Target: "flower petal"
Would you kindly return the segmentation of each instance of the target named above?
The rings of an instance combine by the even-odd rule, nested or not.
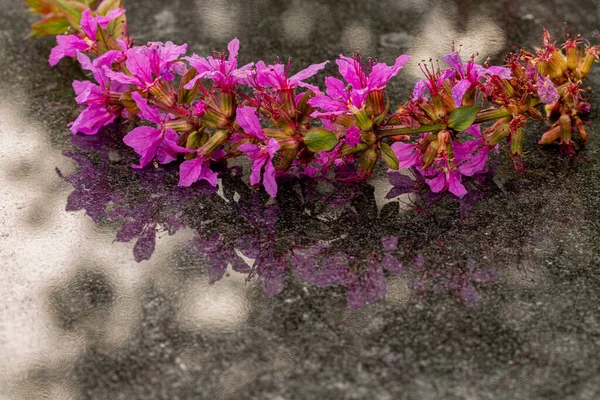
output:
[[[245,133],[252,135],[257,138],[263,140],[267,140],[263,133],[261,125],[254,108],[246,106],[238,108],[236,114],[236,121],[240,127],[244,130]]]

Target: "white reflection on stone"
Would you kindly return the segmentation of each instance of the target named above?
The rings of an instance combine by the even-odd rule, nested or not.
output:
[[[375,51],[374,47],[376,42],[374,33],[363,23],[355,23],[345,28],[342,32],[341,43],[344,53],[354,53],[359,52],[365,55],[374,55]]]
[[[294,43],[302,43],[307,42],[314,27],[314,11],[312,7],[309,9],[304,3],[295,2],[292,6],[282,13],[281,18],[281,22],[283,29],[285,39]]]
[[[231,1],[223,0],[213,0],[205,1],[197,0],[196,4],[198,8],[197,12],[200,19],[203,32],[212,38],[222,41],[228,41],[237,35],[237,25],[238,9]]]
[[[178,318],[184,329],[207,331],[222,332],[232,331],[246,320],[250,308],[246,298],[247,291],[253,286],[245,282],[247,275],[238,273],[228,267],[227,274],[218,283],[210,285],[206,276],[192,280],[182,288],[181,298],[182,302],[178,308]]]
[[[488,57],[494,56],[500,51],[505,49],[506,41],[505,33],[497,24],[487,17],[481,15],[472,17],[467,21],[460,20],[456,21],[452,18],[456,11],[438,8],[426,14],[422,24],[423,30],[416,35],[408,52],[412,57],[410,63],[405,66],[404,70],[415,77],[422,78],[422,73],[417,64],[423,60],[441,60],[443,56],[451,51],[452,40],[457,46],[461,46],[460,50],[463,60],[468,60],[472,54],[478,54],[475,60],[482,63]],[[468,26],[468,30],[460,31],[456,28],[458,24]],[[440,66],[447,69],[446,65]]]
[[[176,30],[177,23],[177,19],[175,15],[171,9],[166,8],[159,12],[153,17],[155,21],[154,32],[156,32],[163,36],[174,33]]]

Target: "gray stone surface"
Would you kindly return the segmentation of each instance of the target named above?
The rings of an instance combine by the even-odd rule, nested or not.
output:
[[[173,169],[131,172],[132,153],[109,138],[72,138],[66,126],[78,113],[69,83],[83,74],[69,61],[51,70],[46,61],[53,40],[22,41],[33,19],[19,2],[0,0],[0,399],[331,399],[600,399],[600,236],[600,181],[597,95],[593,100],[589,145],[573,159],[562,158],[556,149],[538,149],[535,137],[548,123],[531,124],[526,150],[527,175],[520,177],[512,172],[510,159],[499,158],[494,174],[478,184],[472,201],[460,203],[450,198],[432,199],[418,192],[388,201],[384,197],[391,188],[381,170],[369,184],[349,188],[355,197],[338,199],[340,204],[324,204],[312,195],[341,191],[290,180],[275,206],[241,184],[233,173],[217,195],[200,186],[189,192],[176,189]],[[598,2],[527,1],[480,2],[392,1],[174,1],[126,1],[131,32],[141,42],[149,40],[188,42],[191,51],[203,54],[237,36],[242,42],[240,61],[292,57],[297,67],[356,50],[390,61],[401,51],[414,55],[416,60],[443,55],[454,38],[464,49],[496,60],[514,44],[534,49],[543,26],[561,33],[564,21],[590,38],[598,21]],[[344,288],[316,286],[288,272],[283,293],[269,298],[256,278],[246,282],[247,274],[230,271],[213,285],[208,281],[223,272],[215,268],[224,252],[207,253],[205,239],[217,233],[234,250],[236,238],[282,254],[318,239],[331,241],[348,261],[361,265],[381,252],[380,239],[396,235],[406,273],[388,277],[386,298],[357,311],[348,308]],[[413,61],[389,87],[392,100],[406,98],[419,70]],[[468,285],[469,291],[443,290],[444,277]],[[589,85],[600,88],[600,71],[593,72]],[[412,260],[421,255],[424,269],[416,270]],[[138,234],[122,228],[124,223],[137,224]]]

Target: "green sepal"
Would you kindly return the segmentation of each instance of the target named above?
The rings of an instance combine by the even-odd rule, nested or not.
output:
[[[380,144],[380,148],[383,160],[388,166],[390,168],[394,170],[398,170],[399,166],[399,161],[396,155],[392,149],[387,143],[381,142]]]

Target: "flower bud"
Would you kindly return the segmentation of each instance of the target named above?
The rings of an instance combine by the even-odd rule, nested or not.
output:
[[[567,68],[567,64],[563,56],[560,51],[561,50],[556,49],[552,54],[549,61],[548,67],[548,71],[550,75],[550,78],[555,79],[560,79],[563,75]]]
[[[298,147],[287,150],[282,150],[280,154],[281,158],[279,163],[277,167],[277,169],[282,170],[287,170],[292,164],[294,160],[295,160],[298,153],[299,149]]]
[[[220,111],[226,118],[230,118],[234,115],[235,109],[235,102],[236,104],[235,94],[232,92],[221,92],[219,95],[219,99]]]
[[[548,145],[554,143],[560,136],[560,127],[557,125],[552,128],[544,133],[538,142],[538,144],[543,145]]]
[[[191,131],[195,128],[194,127],[193,125],[187,122],[187,120],[180,118],[179,118],[167,121],[164,123],[164,127],[168,129],[171,129],[177,132],[186,132]]]
[[[538,71],[542,76],[546,76],[548,73],[548,62],[546,61],[538,61],[535,66]]]
[[[229,139],[230,134],[229,130],[217,130],[200,149],[200,153],[204,155],[210,155],[215,151]]]
[[[441,119],[445,117],[446,115],[446,110],[441,96],[438,94],[439,95],[432,96],[433,104],[435,115],[437,119]]]
[[[434,121],[439,119],[438,118],[435,112],[433,105],[428,102],[424,101],[422,101],[418,103],[418,107],[423,111],[424,111],[427,116],[430,120]],[[419,115],[414,115],[418,118],[419,118]]]
[[[509,124],[511,119],[510,117],[506,117],[497,121],[489,128],[485,131],[484,136],[487,145],[492,146],[497,145],[500,141],[508,136],[510,132]]]
[[[373,122],[372,121],[368,115],[364,110],[360,110],[354,114],[356,116],[356,120],[358,128],[363,131],[369,131],[371,130],[373,126]]]
[[[523,147],[524,131],[524,127],[519,127],[513,132],[511,132],[510,150],[511,156],[519,156],[519,157],[523,155]]]
[[[598,50],[595,45],[594,47],[586,49],[585,56],[581,62],[577,70],[581,78],[585,78],[591,71],[594,63],[597,59]]]
[[[366,176],[370,176],[372,173],[379,156],[376,146],[372,146],[367,149],[364,153],[362,160],[361,171]]]
[[[572,143],[571,138],[571,117],[563,113],[559,119],[560,135],[560,145],[569,145]]]
[[[296,115],[296,110],[294,98],[294,89],[288,88],[279,90],[279,96],[282,106],[283,111],[288,115],[290,119],[294,119]]]
[[[279,144],[282,151],[287,150],[291,150],[296,149],[299,147],[300,141],[295,138],[291,137],[286,137],[284,138],[277,138],[276,140],[278,144]]]
[[[576,45],[570,45],[566,47],[567,64],[567,68],[568,68],[574,71],[577,68],[578,64],[578,51]]]
[[[449,131],[447,130],[443,130],[438,133],[438,148],[437,155],[440,155],[449,148],[451,148],[450,144],[451,140],[451,135]]]
[[[176,93],[170,83],[159,79],[150,87],[149,92],[155,99],[157,103],[163,106],[163,108],[170,108],[174,106],[176,102]]]
[[[423,167],[425,168],[431,165],[437,157],[438,153],[439,144],[437,140],[430,142],[424,150],[424,152],[422,149],[423,155],[422,154]]]
[[[578,117],[575,117],[575,124],[577,128],[579,135],[579,140],[581,144],[585,144],[587,141],[587,134],[584,125],[583,121]]]
[[[378,117],[384,113],[386,108],[385,100],[383,93],[383,89],[381,90],[374,90],[369,93],[366,100],[366,105],[365,110],[367,114],[371,117]]]
[[[224,128],[228,127],[230,123],[227,117],[215,110],[211,108],[209,108],[201,119],[203,123],[207,126],[211,128]]]

